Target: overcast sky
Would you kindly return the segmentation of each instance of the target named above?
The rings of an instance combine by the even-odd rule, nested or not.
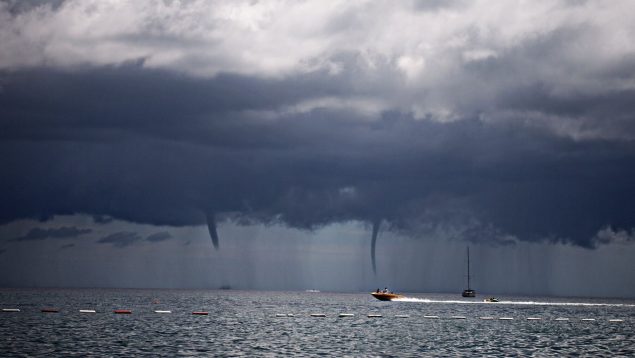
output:
[[[635,296],[635,31],[633,1],[322,1],[54,1],[0,1],[0,261],[0,286],[235,287],[239,288],[365,290],[388,284],[412,291],[459,291],[464,288],[465,246],[472,247],[476,283],[489,292],[565,295]],[[373,226],[377,229],[376,274],[370,257]],[[220,243],[215,250],[210,235]]]

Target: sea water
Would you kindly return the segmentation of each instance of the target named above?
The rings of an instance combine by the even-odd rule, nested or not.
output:
[[[635,356],[635,304],[634,300],[524,297],[500,297],[501,303],[482,303],[483,297],[462,299],[458,294],[406,294],[407,298],[397,302],[380,302],[367,293],[289,292],[268,292],[224,290],[50,289],[0,289],[0,309],[19,309],[19,312],[0,312],[0,353],[1,357],[22,356],[197,356],[473,356],[552,355]],[[118,309],[131,310],[132,314],[122,315],[112,313]],[[42,313],[45,308],[59,308],[59,313]],[[195,311],[209,312],[206,316],[191,315]],[[95,313],[80,313],[80,310],[95,310]]]

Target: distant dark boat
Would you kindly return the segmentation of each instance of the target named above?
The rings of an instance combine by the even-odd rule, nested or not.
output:
[[[467,249],[467,289],[465,289],[462,293],[462,297],[475,297],[476,295],[476,291],[470,288],[470,265],[469,250],[469,246]]]
[[[376,292],[372,292],[371,295],[377,299],[381,301],[390,301],[394,299],[402,298],[405,296],[398,294],[392,293]]]

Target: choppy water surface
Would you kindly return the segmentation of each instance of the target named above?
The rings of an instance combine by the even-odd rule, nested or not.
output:
[[[432,355],[552,355],[635,356],[635,301],[616,300],[507,297],[499,304],[481,303],[482,298],[460,299],[458,295],[416,294],[400,302],[379,302],[366,293],[354,294],[327,293],[182,290],[112,290],[90,289],[21,290],[3,289],[0,293],[0,309],[18,308],[21,312],[0,312],[0,352],[2,356],[74,356],[97,355],[120,356],[142,355],[155,356],[212,355],[222,356],[301,355],[413,356]],[[114,309],[131,309],[131,315],[113,315]],[[41,313],[42,308],[58,308],[60,313]],[[192,311],[209,311],[209,316],[192,316]],[[79,313],[79,309],[95,309],[97,313]],[[171,310],[172,314],[156,314],[154,310]],[[337,317],[341,313],[352,313],[353,317]],[[323,313],[327,317],[310,317],[314,313]],[[369,318],[367,314],[379,314],[383,317]],[[541,320],[526,320],[529,316]],[[283,314],[292,316],[276,317]]]

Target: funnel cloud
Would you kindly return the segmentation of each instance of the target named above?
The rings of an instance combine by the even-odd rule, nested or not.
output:
[[[373,272],[375,275],[377,271],[376,266],[376,256],[375,252],[376,248],[376,243],[381,223],[381,221],[379,220],[375,220],[372,224],[372,229],[371,250],[371,256]]]
[[[219,237],[217,232],[216,221],[214,213],[208,213],[207,216],[207,225],[211,240],[215,249],[219,249]]]

